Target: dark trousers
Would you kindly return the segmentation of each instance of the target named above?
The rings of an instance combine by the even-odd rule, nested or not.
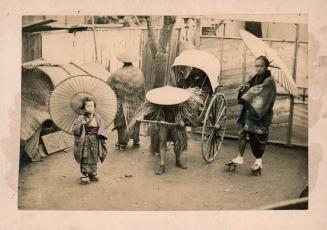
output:
[[[138,121],[137,123],[132,127],[130,135],[128,132],[127,127],[121,127],[117,128],[118,136],[118,142],[122,144],[128,144],[129,140],[129,139],[133,139],[134,143],[139,142],[140,124]]]
[[[238,141],[245,141],[246,139],[246,135],[250,136],[249,137],[250,146],[253,154],[255,157],[256,158],[262,158],[263,154],[264,154],[266,145],[268,138],[268,134],[259,134],[245,131],[244,129],[241,129],[239,133],[239,136],[240,140]]]

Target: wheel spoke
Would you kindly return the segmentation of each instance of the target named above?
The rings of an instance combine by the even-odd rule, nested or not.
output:
[[[216,122],[218,125],[221,120],[222,116],[226,109],[226,107],[225,105],[219,114]]]
[[[215,100],[212,105],[210,113],[211,117],[211,122],[213,126],[215,125],[216,115],[216,109],[217,107],[216,102],[217,104],[216,100]]]
[[[212,146],[211,150],[213,151],[210,151],[210,153],[209,160],[210,158],[210,157],[215,155],[215,143],[216,139],[214,134],[213,136],[213,139],[211,141],[211,148]]]
[[[205,148],[206,155],[208,155],[208,158],[207,159],[211,158],[210,157],[211,147],[210,149],[211,145],[210,146],[211,140],[213,136],[213,133],[211,133],[206,143]],[[208,146],[210,148],[208,152]]]
[[[208,137],[212,134],[213,130],[214,129],[210,130],[209,132],[205,132],[204,137],[206,138],[210,138]]]

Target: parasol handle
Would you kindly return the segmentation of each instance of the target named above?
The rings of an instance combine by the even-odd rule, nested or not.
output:
[[[273,68],[280,69],[280,67],[272,65],[270,65],[267,67]]]
[[[239,92],[243,87],[245,85],[249,82],[251,82],[249,81],[253,79],[252,78],[256,75],[251,76],[246,82],[245,82],[239,86],[239,87],[235,89],[235,93]]]
[[[150,123],[155,123],[159,124],[168,125],[175,126],[180,124],[176,123],[161,121],[149,120],[145,120],[141,119],[143,120],[138,120],[136,121]]]

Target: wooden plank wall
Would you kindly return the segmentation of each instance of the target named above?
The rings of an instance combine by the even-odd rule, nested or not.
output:
[[[42,39],[41,34],[23,33],[22,36],[22,63],[29,61],[31,61],[35,59],[43,57],[42,56]]]
[[[78,63],[85,63],[97,61],[103,65],[108,71],[113,72],[123,65],[115,58],[117,54],[123,50],[131,51],[140,54],[140,61],[133,64],[140,67],[145,76],[146,82],[146,90],[150,89],[155,76],[153,74],[152,57],[148,42],[147,33],[147,29],[131,28],[119,28],[109,29],[96,29],[95,35],[97,44],[98,58],[95,57],[95,48],[93,35],[93,31],[87,31],[72,33],[67,33],[67,31],[55,31],[46,33],[26,33],[23,37],[23,62],[30,61],[41,57],[46,59],[55,63],[68,63],[71,61]],[[173,63],[178,51],[178,42],[180,30],[174,29],[172,37],[172,41],[168,46],[168,55],[167,74],[170,74],[169,68]],[[159,39],[159,28],[156,31]]]
[[[112,72],[118,69],[122,64],[115,58],[118,53],[124,50],[127,50],[133,52],[140,53],[141,34],[143,30],[129,29],[109,29],[105,30],[97,29],[95,33],[97,48],[97,58],[95,55],[95,46],[93,34],[93,31],[87,31],[72,33],[63,32],[59,33],[51,32],[42,34],[42,39],[43,43],[42,47],[43,53],[43,58],[54,62],[65,63],[72,61],[72,60],[78,63],[85,63],[97,61],[103,65],[108,70]],[[136,62],[135,65],[139,65],[139,62]]]
[[[237,130],[236,121],[241,108],[237,103],[235,89],[246,80],[254,73],[254,62],[255,58],[247,48],[242,40],[237,38],[201,37],[199,48],[207,51],[213,53],[216,57],[220,59],[222,67],[220,80],[221,90],[226,96],[228,105],[228,117],[226,134],[233,136],[237,136]],[[274,116],[271,128],[270,140],[279,142],[286,143],[288,123],[290,104],[290,100],[289,96],[281,95],[285,92],[279,85],[277,91],[279,94],[275,103],[274,110]],[[304,101],[300,98],[296,99],[294,112],[293,133],[291,144],[308,145],[308,113],[307,96]],[[282,41],[266,41],[267,44],[275,50],[286,64],[289,69],[292,70],[294,47],[294,43]],[[307,58],[308,52],[307,47],[307,43],[300,43],[297,67],[297,86],[307,88]]]

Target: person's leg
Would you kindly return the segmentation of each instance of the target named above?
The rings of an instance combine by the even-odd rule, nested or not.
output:
[[[230,166],[233,165],[242,165],[244,161],[243,158],[247,142],[246,138],[247,132],[241,127],[238,133],[239,137],[238,144],[238,148],[239,152],[238,156],[231,160],[226,163],[226,165]]]
[[[239,140],[238,144],[239,156],[243,158],[247,142],[246,137],[247,134],[243,128],[241,130],[240,128],[239,135]]]
[[[187,140],[186,129],[181,130],[177,131],[176,129],[170,129],[170,133],[171,137],[174,142],[174,150],[176,161],[175,163],[176,167],[182,168],[183,169],[187,169],[187,166],[182,162],[181,157],[182,150],[187,148]],[[182,132],[178,134],[177,132]]]
[[[126,127],[121,127],[117,128],[118,139],[118,143],[115,145],[119,148],[123,148],[122,149],[126,148],[127,145],[126,140]]]
[[[134,125],[133,130],[133,145],[135,146],[139,146],[139,141],[140,141],[139,137],[140,129],[140,122],[138,122]]]
[[[151,144],[150,142],[151,151],[153,155],[159,154],[160,150],[159,132],[159,128],[155,125],[151,125],[150,128],[150,140]]]
[[[92,171],[93,172],[89,174],[89,177],[91,181],[96,182],[100,179],[99,178],[97,171],[97,164],[94,164],[90,165]]]
[[[167,146],[166,148],[167,142],[168,141],[161,141],[160,139],[159,150],[159,155],[160,165],[158,169],[155,173],[156,175],[160,175],[164,173],[165,171],[165,161]]]
[[[89,135],[86,135],[85,138],[84,145],[81,162],[80,163],[80,173],[81,171],[80,183],[84,185],[85,184],[89,184],[90,182],[87,162],[87,158],[90,152],[91,146],[90,138]]]
[[[181,154],[181,153],[180,149],[177,149],[174,145],[174,151],[176,159],[176,164],[175,162],[176,167],[182,168],[183,169],[187,169],[187,167],[180,158]]]
[[[252,152],[256,159],[254,163],[251,168],[252,172],[261,174],[262,162],[262,157],[264,153],[265,149],[267,135],[261,135],[253,133],[249,133],[250,140],[250,144]]]
[[[90,183],[89,172],[88,174],[87,169],[86,164],[85,164],[82,162],[81,161],[80,167],[81,175],[80,179],[80,183],[83,185],[88,184]],[[83,159],[82,160],[83,162]]]
[[[165,171],[165,159],[167,147],[167,143],[168,131],[167,127],[163,126],[160,126],[159,131],[159,155],[160,165],[159,169],[155,172],[155,174],[160,175],[164,173]]]

